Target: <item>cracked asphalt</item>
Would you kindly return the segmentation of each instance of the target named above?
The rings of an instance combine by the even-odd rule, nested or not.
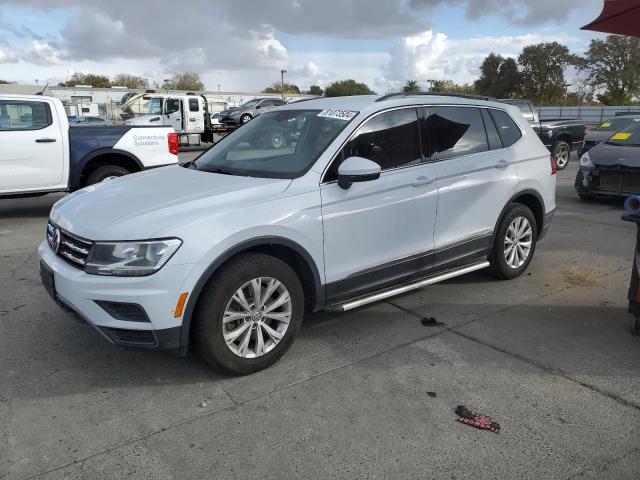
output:
[[[632,319],[626,312],[626,295],[636,228],[621,221],[621,202],[580,202],[572,190],[576,160],[559,177],[557,214],[548,236],[540,243],[529,273],[513,281],[499,282],[481,271],[341,315],[324,313],[308,316],[293,349],[273,368],[245,378],[222,377],[194,357],[179,359],[163,353],[122,348],[108,344],[89,327],[69,320],[47,296],[39,281],[36,247],[42,239],[50,206],[60,195],[29,199],[0,200],[0,392],[0,479],[200,478],[275,479],[327,478],[568,479],[640,479],[640,337],[631,336]],[[498,435],[456,423],[454,408],[460,404],[493,417],[502,427]],[[425,327],[420,319],[433,316],[444,325]]]

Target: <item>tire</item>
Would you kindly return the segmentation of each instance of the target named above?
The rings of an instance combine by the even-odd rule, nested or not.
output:
[[[240,118],[240,124],[244,124],[248,122],[252,119],[252,116],[249,114],[243,114]]]
[[[244,253],[230,260],[209,280],[200,295],[194,315],[191,335],[194,348],[204,361],[219,371],[233,375],[247,375],[268,367],[282,357],[292,344],[300,329],[304,314],[305,298],[299,278],[289,265],[273,256],[257,253]],[[279,303],[286,291],[289,295],[288,302],[272,310],[271,314],[281,318],[288,318],[289,322],[264,317],[263,309],[242,308],[237,291],[242,290],[247,307],[255,307],[252,280],[261,280],[260,295],[265,295],[272,286],[271,279],[281,283],[264,303],[267,307]],[[276,341],[265,325],[277,334],[283,333],[282,337]],[[234,312],[226,318],[235,317],[232,321],[223,322],[225,313]],[[231,336],[226,341],[224,331]],[[242,331],[233,338],[233,334]],[[231,347],[227,342],[231,338]],[[259,343],[260,335],[263,341]]]
[[[564,170],[569,163],[571,152],[571,148],[568,142],[560,141],[553,144],[552,151],[551,153],[556,157],[557,170]]]
[[[114,165],[107,165],[98,168],[91,173],[88,177],[86,183],[85,181],[85,186],[92,185],[114,177],[118,177],[130,174],[131,172],[125,168],[120,166]]]
[[[512,204],[503,217],[497,229],[492,250],[489,256],[491,273],[496,277],[502,279],[512,279],[521,275],[528,267],[534,255],[537,239],[537,223],[534,214],[527,206],[520,204]],[[517,248],[513,258],[509,253],[507,246],[509,242],[507,235],[512,239],[515,232],[511,227],[517,227],[519,219],[521,221],[526,220],[527,227],[523,236],[517,241],[521,248]],[[526,258],[520,258],[521,254],[526,251],[525,245],[529,242],[529,249],[526,254]],[[520,225],[523,229],[526,224],[521,222]]]

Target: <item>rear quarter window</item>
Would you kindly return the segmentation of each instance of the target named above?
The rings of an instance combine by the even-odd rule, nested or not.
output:
[[[522,137],[522,133],[513,119],[505,112],[501,110],[490,110],[490,113],[494,121],[501,140],[504,147],[508,147],[514,144]]]

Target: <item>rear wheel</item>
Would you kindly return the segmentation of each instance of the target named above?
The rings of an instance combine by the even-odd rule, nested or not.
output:
[[[240,123],[243,124],[247,123],[248,122],[252,119],[252,116],[249,114],[243,114],[240,118]]]
[[[88,177],[85,185],[90,185],[98,183],[107,180],[126,175],[131,173],[130,171],[123,167],[115,165],[105,165],[94,170]]]
[[[569,162],[570,158],[571,151],[570,147],[568,143],[563,141],[559,141],[554,144],[552,149],[552,153],[556,159],[556,162],[558,170],[562,170],[566,168]]]
[[[527,206],[519,204],[512,204],[502,219],[495,236],[493,248],[489,258],[492,274],[500,279],[512,279],[522,274],[528,267],[533,257],[537,240],[537,225],[535,217],[532,212]]]
[[[196,350],[204,360],[218,370],[235,375],[245,375],[264,369],[277,361],[291,346],[300,329],[304,312],[304,296],[302,287],[296,273],[283,261],[267,255],[255,253],[247,253],[234,258],[211,279],[201,293],[195,313],[192,337]]]

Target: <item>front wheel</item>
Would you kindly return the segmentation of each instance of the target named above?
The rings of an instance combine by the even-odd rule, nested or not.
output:
[[[243,124],[247,123],[248,122],[252,119],[252,116],[249,114],[243,114],[240,118],[240,123]]]
[[[493,248],[489,257],[492,275],[502,279],[511,279],[519,276],[526,270],[532,260],[537,240],[537,225],[535,217],[532,212],[527,206],[519,204],[513,204],[507,211],[499,225],[495,236]]]
[[[567,166],[570,159],[571,149],[568,143],[563,141],[559,141],[554,144],[552,149],[552,153],[556,159],[557,169],[560,170],[564,170]]]
[[[231,260],[211,279],[201,293],[195,313],[192,339],[196,350],[205,361],[218,370],[234,375],[246,375],[264,369],[277,361],[290,347],[300,329],[304,313],[304,296],[301,284],[295,272],[284,262],[274,257],[256,253],[245,253]]]

